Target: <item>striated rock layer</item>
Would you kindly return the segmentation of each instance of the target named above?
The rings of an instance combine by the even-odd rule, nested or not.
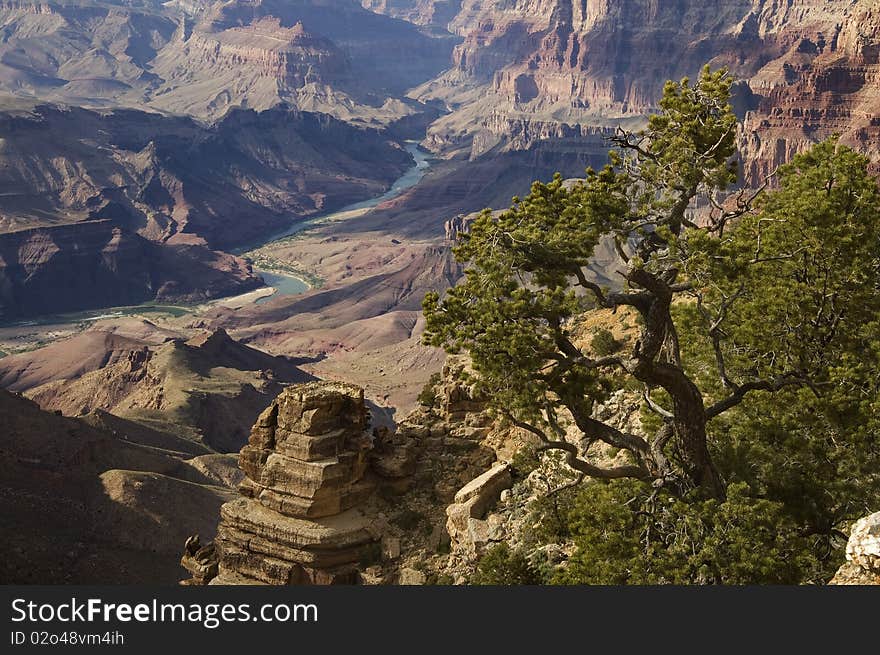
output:
[[[742,147],[748,181],[756,182],[810,143],[834,133],[874,156],[880,156],[877,59],[880,48],[880,9],[874,0],[772,2],[765,0],[658,2],[654,0],[587,0],[579,3],[568,0],[463,0],[455,3],[420,0],[398,0],[394,2],[363,1],[364,7],[430,25],[442,15],[443,26],[464,39],[454,52],[452,69],[416,91],[416,97],[441,99],[455,111],[432,126],[429,143],[437,149],[447,149],[487,130],[515,140],[515,129],[523,123],[606,126],[639,118],[653,110],[666,80],[695,75],[704,64],[727,65],[740,80],[735,106],[745,118]]]
[[[247,445],[242,450],[238,461],[246,477],[239,487],[242,497],[223,505],[215,544],[219,559],[219,574],[210,584],[328,584],[357,582],[358,562],[367,556],[382,534],[377,522],[356,508],[369,495],[374,483],[366,474],[373,437],[366,432],[367,418],[362,388],[336,383],[314,383],[286,389],[258,419]]]
[[[874,2],[854,2],[851,11],[832,27],[819,25],[803,32],[782,57],[766,65],[750,82],[758,100],[757,107],[746,116],[740,148],[746,166],[745,179],[754,185],[764,179],[780,165],[815,142],[835,134],[840,135],[842,142],[868,154],[880,172],[880,7]]]

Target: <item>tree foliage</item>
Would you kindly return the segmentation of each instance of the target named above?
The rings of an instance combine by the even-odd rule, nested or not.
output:
[[[611,331],[601,328],[596,331],[593,335],[590,344],[591,349],[596,355],[603,356],[608,356],[614,354],[620,349],[622,344],[614,337]]]
[[[542,580],[540,573],[521,550],[513,550],[505,543],[500,543],[490,549],[486,555],[481,559],[476,573],[471,580],[472,584],[481,585],[534,585],[541,584]]]
[[[811,560],[784,575],[785,580],[824,574],[831,563],[832,540],[877,489],[877,431],[880,349],[880,193],[865,158],[831,138],[779,169],[777,190],[728,191],[736,179],[735,153],[736,121],[729,101],[730,79],[726,72],[705,69],[697,82],[667,83],[658,112],[640,133],[617,132],[607,166],[580,181],[539,183],[500,216],[483,212],[454,250],[458,260],[467,265],[464,280],[444,296],[429,294],[424,301],[428,343],[471,355],[476,383],[501,415],[539,439],[542,450],[558,450],[580,475],[641,489],[636,506],[670,498],[659,525],[695,528],[690,515],[699,518],[700,543],[709,543],[736,512],[758,525],[763,516],[778,519],[783,533],[811,536]],[[573,329],[579,317],[594,307],[615,309],[626,306],[639,313],[639,339],[619,352],[597,351],[578,343]],[[636,382],[642,389],[646,417],[641,432],[631,433],[595,418],[592,408],[614,390]],[[728,582],[773,578],[755,561],[739,573],[679,562],[672,580]],[[602,288],[590,277],[588,265],[599,243],[612,243],[619,257],[616,288]],[[648,528],[644,518],[631,525],[630,506],[609,517],[625,541]],[[594,443],[625,451],[625,462],[605,466],[586,455]],[[756,533],[754,543],[741,534],[734,541],[741,556],[760,546],[780,558],[784,552]],[[646,569],[631,580],[660,580]]]
[[[583,491],[570,518],[577,551],[564,568],[557,572],[554,582],[560,584],[791,584],[801,582],[813,564],[811,554],[798,527],[781,504],[750,495],[747,485],[741,483],[731,484],[725,501],[688,496],[683,498],[653,494],[643,484],[619,480],[611,484],[591,484]]]

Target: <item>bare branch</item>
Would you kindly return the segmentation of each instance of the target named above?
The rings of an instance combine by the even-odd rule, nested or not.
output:
[[[739,385],[731,395],[715,403],[706,409],[707,420],[713,418],[743,402],[747,394],[754,391],[766,391],[775,392],[787,387],[808,384],[807,380],[799,374],[793,373],[788,373],[769,380],[756,380]]]
[[[646,387],[643,394],[643,398],[650,409],[665,420],[670,420],[674,418],[674,414],[658,404],[651,398],[649,389]]]
[[[580,286],[592,292],[596,298],[597,302],[601,305],[605,305],[606,301],[605,295],[601,288],[595,283],[588,280],[584,272],[580,267],[576,267],[574,272]]]
[[[578,457],[579,453],[575,445],[565,441],[561,436],[559,440],[550,439],[544,431],[528,422],[518,419],[508,412],[503,413],[512,424],[538,437],[543,442],[538,451],[549,450],[561,450],[567,452],[566,463],[576,470],[589,476],[607,479],[626,477],[641,479],[648,479],[652,477],[647,467],[635,465],[605,469],[593,465]],[[633,452],[629,439],[638,440],[638,449],[634,454],[638,455],[638,450],[647,453],[650,448],[646,442],[633,435],[626,435],[598,421],[591,419],[592,425],[602,428],[598,431],[606,434],[617,433],[622,439],[615,439],[618,447]],[[609,441],[593,431],[589,432],[582,430],[588,437],[594,437],[612,445]]]
[[[634,465],[627,465],[609,468],[605,468],[594,465],[578,457],[578,451],[576,446],[567,442],[553,441],[539,446],[539,451],[560,450],[566,453],[565,463],[572,468],[587,476],[602,479],[609,479],[632,478],[643,480],[651,480],[653,477],[646,467]]]

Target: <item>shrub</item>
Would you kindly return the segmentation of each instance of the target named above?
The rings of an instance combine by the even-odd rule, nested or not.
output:
[[[520,550],[513,550],[504,542],[490,549],[480,560],[471,582],[477,585],[535,585],[543,583],[539,573],[530,563],[524,552]]]
[[[441,377],[439,373],[433,373],[417,397],[418,402],[425,407],[432,407],[436,405],[438,399],[435,388],[441,382]]]
[[[633,481],[589,484],[582,493],[571,516],[571,527],[577,549],[565,568],[556,574],[554,583],[564,584],[798,584],[812,563],[807,542],[780,504],[751,496],[745,483],[731,484],[725,501],[695,497],[676,498],[664,493],[656,494],[649,486]]]
[[[617,340],[609,330],[601,328],[594,332],[591,342],[591,348],[594,353],[599,356],[609,356],[619,351],[622,346],[621,342]]]

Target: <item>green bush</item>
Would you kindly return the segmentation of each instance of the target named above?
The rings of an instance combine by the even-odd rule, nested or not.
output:
[[[511,472],[513,477],[518,480],[524,479],[540,465],[540,458],[535,448],[527,445],[518,449],[514,455],[510,463]]]
[[[601,328],[594,332],[591,342],[591,349],[595,354],[603,357],[611,355],[619,351],[622,346],[621,342],[617,340],[609,330]]]
[[[495,546],[486,553],[479,562],[475,573],[471,581],[474,585],[537,585],[543,582],[538,571],[530,563],[524,552],[520,550],[512,550],[505,542]]]
[[[437,403],[438,398],[436,393],[435,388],[441,381],[441,377],[439,373],[433,373],[417,397],[418,402],[425,407],[434,407]]]
[[[571,516],[571,526],[577,550],[565,567],[555,575],[553,583],[565,584],[798,584],[813,564],[806,539],[787,515],[781,504],[750,496],[746,484],[738,483],[730,486],[724,502],[696,497],[676,498],[664,493],[657,494],[647,485],[632,480],[610,483],[592,483],[584,489]]]

